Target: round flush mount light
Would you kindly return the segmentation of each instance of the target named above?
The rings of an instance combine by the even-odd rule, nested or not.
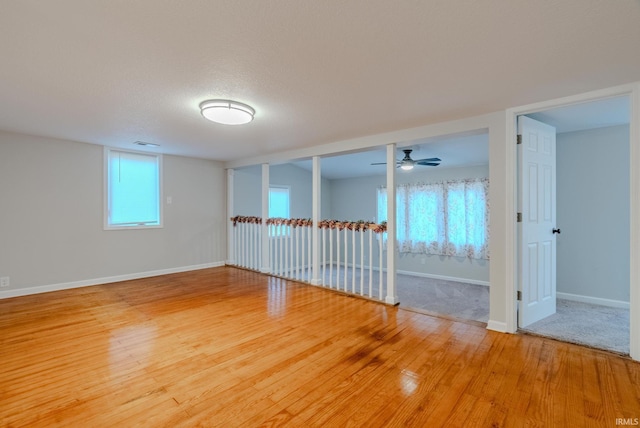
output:
[[[209,100],[201,103],[199,107],[200,107],[203,117],[214,122],[227,125],[239,125],[248,123],[252,121],[256,111],[251,107],[245,104],[228,100]]]

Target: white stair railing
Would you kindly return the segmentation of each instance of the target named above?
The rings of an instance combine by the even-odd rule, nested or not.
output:
[[[345,292],[379,300],[384,299],[386,289],[384,260],[383,253],[386,228],[386,223],[377,224],[360,221],[355,222],[345,221],[323,220],[317,225],[323,230],[320,235],[322,252],[322,271],[321,286],[337,289]],[[366,279],[369,287],[364,287]],[[334,264],[336,273],[334,276]]]
[[[269,218],[266,222],[269,232],[270,264],[270,268],[273,275],[300,281],[310,282],[311,256],[312,251],[311,234],[312,221],[309,219],[299,219]]]
[[[345,221],[323,220],[317,225],[321,229],[319,246],[321,253],[320,286],[383,301],[386,294],[385,267],[383,253],[386,235],[386,223],[378,224],[361,221]],[[304,282],[311,282],[312,262],[312,219],[302,219],[268,218],[266,222],[268,234],[269,270],[272,275]],[[237,266],[253,270],[260,271],[262,256],[262,217],[237,216],[230,219],[234,226],[232,236],[234,253],[232,259]]]
[[[245,268],[253,270],[260,270],[260,264],[262,251],[260,245],[262,233],[261,229],[262,219],[259,217],[243,216],[238,216],[230,218],[234,226],[232,237],[234,241],[234,250],[233,259],[236,265]]]

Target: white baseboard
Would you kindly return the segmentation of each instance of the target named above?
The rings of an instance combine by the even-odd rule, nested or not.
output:
[[[579,302],[592,304],[616,308],[629,309],[630,307],[629,302],[600,298],[588,296],[579,295],[567,293],[557,292],[556,295],[557,298],[562,299]]]
[[[491,284],[487,281],[478,280],[463,278],[455,277],[439,275],[417,272],[409,271],[397,270],[397,273],[400,274],[411,276],[423,277],[433,279],[452,281],[465,283],[470,284],[488,286]]]
[[[3,299],[22,296],[63,290],[83,287],[104,284],[163,275],[203,269],[208,268],[224,266],[226,262],[215,262],[202,264],[143,272],[106,277],[63,283],[54,284],[0,291],[0,299]]]
[[[477,285],[490,286],[490,282],[486,281],[464,278],[448,276],[425,273],[420,272],[400,270],[396,270],[397,274],[400,274],[410,276],[423,277],[433,279],[451,281],[460,282],[464,283]],[[335,264],[341,266],[339,267],[344,267],[344,262],[339,262]],[[377,267],[373,267],[372,270],[377,272],[380,269]],[[355,269],[360,269],[360,264],[355,265]],[[369,266],[368,265],[364,267],[364,270],[368,270]],[[383,272],[387,272],[387,269],[383,267]]]
[[[489,320],[487,324],[487,329],[490,330],[503,333],[508,333],[507,324],[504,322]]]

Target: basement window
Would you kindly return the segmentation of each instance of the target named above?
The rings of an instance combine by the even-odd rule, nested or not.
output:
[[[139,152],[127,151],[105,147],[104,155],[105,187],[104,191],[105,203],[104,226],[105,230],[124,229],[155,228],[162,227],[161,208],[162,184],[162,155]]]

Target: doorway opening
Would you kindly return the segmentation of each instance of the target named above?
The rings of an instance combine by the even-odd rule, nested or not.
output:
[[[528,301],[519,301],[518,327],[523,331],[624,354],[630,354],[630,214],[630,97],[625,95],[539,111],[525,116],[556,128],[556,186],[554,238],[556,247],[552,253],[555,265],[556,292],[553,297],[556,308],[553,314],[527,321],[521,316],[528,310]],[[534,277],[519,275],[521,297],[525,298]],[[525,249],[520,251],[519,266],[527,266]],[[529,187],[523,187],[519,196],[526,200],[529,196]],[[528,165],[519,165],[519,180]],[[519,248],[525,248],[521,242]]]

